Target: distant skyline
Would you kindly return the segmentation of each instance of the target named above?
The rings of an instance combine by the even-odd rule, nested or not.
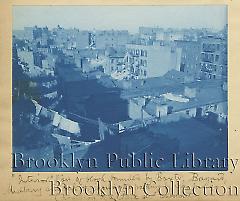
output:
[[[188,6],[13,6],[13,29],[17,30],[36,25],[40,27],[47,26],[51,29],[59,25],[65,28],[78,28],[81,30],[94,30],[92,29],[103,30],[115,29],[122,30],[128,30],[133,33],[137,33],[140,26],[146,26],[168,28],[209,28],[217,30],[221,30],[227,23],[227,5],[198,5],[192,6]]]

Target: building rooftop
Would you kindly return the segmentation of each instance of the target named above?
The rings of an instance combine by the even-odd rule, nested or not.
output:
[[[171,79],[168,79],[164,77],[156,77],[154,78],[143,79],[127,80],[122,80],[114,81],[117,87],[123,89],[122,93],[122,97],[127,98],[137,97],[147,95],[154,96],[158,96],[162,94],[172,92],[172,93],[181,94],[183,93],[185,87],[202,89],[209,88],[213,89],[219,87],[221,88],[224,81],[227,81],[225,80],[218,79],[210,80],[200,80],[188,83],[185,83],[177,82]]]
[[[126,50],[121,48],[117,48],[117,49],[112,47],[108,47],[107,49],[106,47],[105,54],[105,55],[111,58],[124,58],[126,53]]]
[[[216,104],[222,102],[226,102],[227,100],[227,92],[223,91],[220,87],[218,88],[205,88],[198,92],[196,98],[192,98],[188,99],[190,101],[182,101],[174,100],[163,95],[164,96],[156,97],[152,97],[148,104],[146,105],[145,109],[149,114],[154,116],[156,113],[156,107],[159,106],[166,105],[172,107],[172,112],[176,112],[189,109],[191,108],[195,108],[200,107],[205,105]],[[184,98],[184,96],[181,97]]]
[[[140,79],[125,80],[121,80],[117,82],[116,81],[116,85],[120,88],[126,88],[125,85],[127,83],[128,83],[130,87],[127,88],[132,89],[140,89],[157,87],[161,87],[165,85],[173,85],[177,83],[164,77],[152,77],[154,78]]]
[[[103,49],[80,49],[76,50],[76,56],[82,57],[83,59],[83,57],[88,58],[95,58],[100,55],[104,55],[105,50]]]
[[[181,72],[174,69],[173,69],[169,71],[164,75],[163,76],[163,77],[169,79],[179,82],[184,82],[185,74],[184,72]]]
[[[201,107],[202,106],[212,104],[216,104],[222,102],[226,102],[227,100],[227,92],[224,91],[220,88],[212,89],[204,88],[206,89],[202,89],[200,93],[199,92],[196,98],[189,99],[189,102],[184,103],[184,102],[169,101],[167,104],[173,107],[173,111],[175,111],[175,112],[191,108]]]

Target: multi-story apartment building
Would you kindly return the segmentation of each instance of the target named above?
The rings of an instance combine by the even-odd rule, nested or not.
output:
[[[180,71],[185,73],[186,76],[193,76],[193,78],[198,78],[199,74],[199,70],[200,54],[200,42],[196,41],[180,40],[175,40],[174,43],[177,47],[182,48],[181,62],[180,67]]]
[[[112,47],[116,48],[120,46],[125,46],[129,39],[129,34],[127,30],[121,30],[117,31],[115,30],[111,30],[109,31],[96,31],[94,34],[94,41],[96,49],[104,49],[108,47]]]
[[[53,34],[54,40],[57,46],[59,47],[63,47],[67,49],[83,49],[89,46],[90,38],[90,32],[86,31],[81,31],[78,29],[64,29],[60,27],[53,29]]]
[[[211,36],[206,37],[202,38],[201,43],[201,56],[200,67],[201,77],[204,79],[219,79],[227,77],[227,43],[225,39],[223,38],[218,38]]]
[[[145,78],[162,76],[170,70],[173,69],[180,70],[181,56],[182,51],[181,48],[170,46],[164,46],[156,43],[156,44],[151,45],[145,44],[127,44],[126,49],[127,47],[126,66],[134,76],[136,76],[139,78]]]

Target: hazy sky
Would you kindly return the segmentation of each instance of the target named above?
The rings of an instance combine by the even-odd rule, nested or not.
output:
[[[157,26],[165,28],[171,27],[174,28],[201,28],[203,27],[217,29],[222,29],[227,22],[227,6],[221,5],[212,6],[206,5],[208,6],[13,6],[13,29],[22,29],[26,26],[47,26],[50,28],[55,27],[59,24],[65,28],[75,27],[81,29],[89,30],[96,29],[127,29],[131,32],[137,32],[139,26]]]

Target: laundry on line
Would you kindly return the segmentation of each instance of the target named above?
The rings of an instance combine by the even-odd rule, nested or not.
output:
[[[52,121],[52,125],[68,132],[74,134],[76,134],[80,133],[80,128],[78,122],[73,121],[62,116],[57,112],[50,109],[48,109],[44,107],[39,104],[34,100],[31,101],[34,103],[36,110],[36,116],[44,117],[47,118]]]

